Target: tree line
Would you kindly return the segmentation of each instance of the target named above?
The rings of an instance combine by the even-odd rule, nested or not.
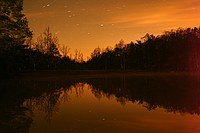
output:
[[[91,59],[85,64],[91,69],[118,69],[125,70],[129,69],[134,70],[152,70],[157,71],[155,70],[180,71],[200,71],[200,28],[195,27],[193,28],[185,28],[187,29],[180,28],[176,30],[167,31],[160,35],[156,36],[147,33],[145,36],[135,42],[131,42],[127,44],[122,40],[117,43],[113,49],[108,47],[106,49],[102,49],[98,47],[94,49],[91,55]]]
[[[55,34],[51,33],[49,27],[46,28],[42,35],[39,36],[36,41],[33,41],[33,34],[28,25],[28,22],[25,16],[22,12],[23,8],[23,0],[0,0],[0,74],[9,74],[42,70],[54,70],[58,69],[71,70],[78,69],[113,70],[149,70],[153,71],[157,70],[182,71],[199,71],[200,63],[199,56],[200,58],[200,27],[188,28],[184,29],[180,28],[176,30],[167,31],[160,35],[156,36],[149,34],[147,34],[139,40],[127,44],[122,40],[112,48],[108,47],[104,49],[97,47],[91,54],[91,58],[87,61],[83,61],[83,55],[81,51],[76,50],[73,58],[69,54],[70,47],[65,46],[61,47]]]

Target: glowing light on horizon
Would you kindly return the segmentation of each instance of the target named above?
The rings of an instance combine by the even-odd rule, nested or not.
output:
[[[83,51],[84,55],[89,56],[91,51],[98,46],[102,48],[109,46],[114,46],[119,40],[123,39],[127,42],[133,41],[137,40],[146,34],[147,32],[155,35],[160,34],[164,31],[172,29],[176,29],[180,27],[190,27],[199,26],[200,22],[200,5],[199,0],[181,0],[183,1],[177,0],[172,1],[160,0],[152,0],[154,1],[145,0],[141,1],[141,0],[112,1],[96,0],[72,1],[61,0],[57,1],[53,0],[42,0],[44,1],[37,0],[33,1],[26,0],[24,3],[24,11],[27,16],[30,26],[34,33],[37,34],[43,33],[43,30],[49,25],[53,32],[60,31],[60,34],[58,35],[61,45],[67,45],[73,49],[80,49]],[[93,33],[93,37],[88,36],[87,33]]]

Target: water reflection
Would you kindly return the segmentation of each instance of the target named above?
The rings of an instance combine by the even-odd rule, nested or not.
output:
[[[25,100],[25,102],[23,102],[23,106],[29,109],[34,112],[35,110],[39,110],[42,115],[46,120],[47,122],[51,122],[52,116],[59,112],[59,105],[63,102],[70,102],[70,94],[72,93],[72,89],[77,97],[79,97],[83,94],[83,90],[85,85],[84,83],[75,83],[75,85],[71,85],[70,87],[66,88],[61,87],[60,89],[55,89],[57,90],[52,89],[48,92],[44,92],[43,94],[38,97],[34,97],[30,99]]]
[[[32,123],[32,119],[28,116],[25,114],[26,108],[20,107],[15,107],[18,105],[14,105],[14,107],[10,107],[2,105],[0,108],[0,132],[3,133],[28,133],[29,131],[29,129]]]
[[[200,111],[200,78],[197,76],[149,76],[148,77],[142,76],[131,76],[126,75],[122,76],[110,76],[91,78],[73,79],[54,81],[56,80],[51,81],[43,80],[33,81],[25,80],[21,81],[17,80],[8,81],[4,81],[0,83],[2,87],[0,97],[0,132],[5,133],[9,132],[22,133],[29,133],[29,130],[33,122],[34,113],[37,112],[49,123],[51,123],[53,117],[60,112],[60,109],[63,104],[70,103],[73,98],[77,98],[84,97],[87,91],[91,91],[94,97],[100,100],[105,98],[108,99],[114,99],[118,102],[123,106],[130,102],[135,103],[141,105],[148,110],[153,110],[157,108],[162,108],[169,112],[175,112],[184,113],[195,114],[199,115]],[[102,118],[103,121],[106,118]],[[79,105],[83,108],[85,107]]]
[[[93,86],[93,91],[95,95],[99,95],[106,94],[108,98],[110,95],[114,95],[118,101],[124,104],[128,101],[137,102],[145,107],[149,110],[155,109],[157,107],[164,108],[168,111],[173,112],[178,112],[185,113],[187,112],[193,114],[198,114],[199,116],[200,110],[199,111],[200,103],[200,98],[199,100],[200,92],[200,78],[197,76],[185,76],[151,77],[127,77],[123,77],[107,78],[101,79],[97,79],[97,81],[93,80],[87,82]]]

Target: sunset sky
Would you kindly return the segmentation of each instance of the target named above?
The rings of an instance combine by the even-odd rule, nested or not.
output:
[[[135,41],[143,36],[147,33],[156,35],[160,34],[164,31],[181,27],[185,28],[188,27],[200,26],[200,0],[56,0],[24,0],[24,12],[28,19],[31,30],[33,30],[34,36],[36,37],[43,32],[46,27],[49,26],[52,32],[58,36],[60,45],[68,45],[71,49],[71,53],[73,54],[75,49],[81,50],[84,54],[85,58],[90,55],[94,48],[98,47],[104,48],[108,46],[114,47],[114,45],[122,39],[126,42]]]

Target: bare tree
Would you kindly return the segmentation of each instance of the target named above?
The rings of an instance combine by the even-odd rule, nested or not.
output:
[[[83,57],[83,53],[79,50],[76,49],[75,51],[74,58],[75,62],[83,63],[82,62],[84,61]]]
[[[53,35],[50,31],[50,29],[48,26],[43,33],[43,35],[40,35],[37,39],[36,43],[35,44],[35,49],[38,50],[43,53],[46,54],[57,56],[59,55],[59,51],[58,49],[59,45],[57,36]]]
[[[84,61],[83,58],[83,54],[79,49],[78,56],[78,62],[81,63]]]
[[[60,48],[60,51],[63,57],[67,57],[69,53],[70,49],[68,46],[64,45]]]

